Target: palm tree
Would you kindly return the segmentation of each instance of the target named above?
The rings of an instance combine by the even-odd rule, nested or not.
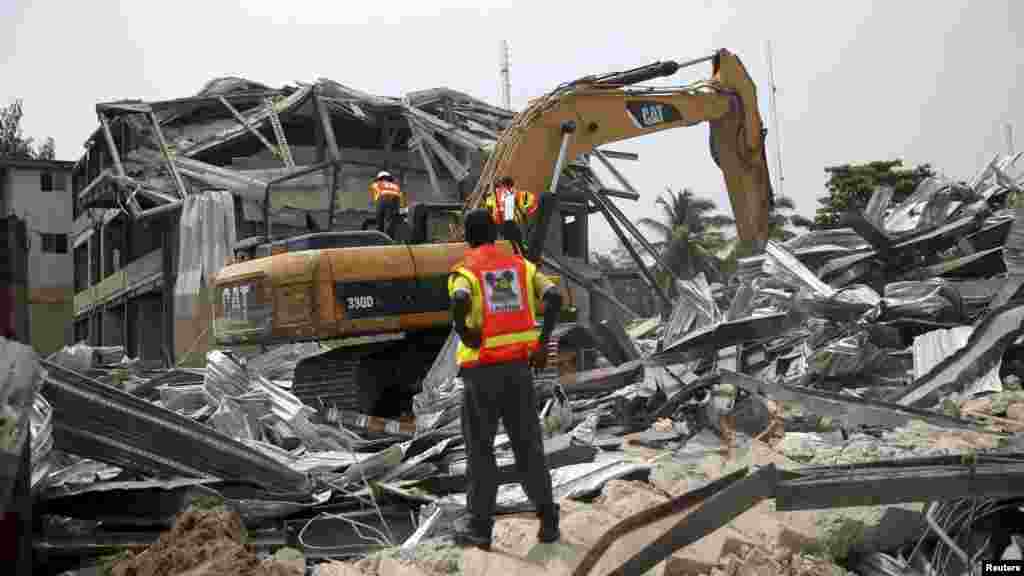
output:
[[[704,271],[709,279],[717,279],[720,275],[720,253],[728,247],[728,239],[722,228],[736,224],[732,218],[713,213],[717,208],[714,202],[705,198],[698,197],[688,188],[678,192],[667,187],[667,194],[660,196],[656,202],[662,210],[662,219],[643,218],[637,222],[650,229],[661,238],[652,243],[662,251],[662,256],[669,267],[682,278],[691,278]],[[672,293],[675,287],[667,280],[671,277],[664,271],[659,271],[660,280],[670,286]]]

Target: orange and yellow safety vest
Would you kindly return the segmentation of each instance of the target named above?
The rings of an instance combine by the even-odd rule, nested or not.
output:
[[[536,195],[531,192],[524,190],[517,190],[513,192],[515,195],[515,213],[513,217],[517,222],[522,223],[526,216],[532,216],[536,211],[538,207],[537,199]],[[486,208],[490,211],[492,218],[496,224],[501,225],[505,220],[505,203],[503,202],[504,196],[508,191],[500,189],[489,195],[486,201]]]
[[[469,367],[514,361],[527,360],[538,347],[539,332],[536,327],[537,305],[534,296],[534,276],[537,270],[532,263],[519,256],[502,251],[493,243],[468,250],[461,263],[453,268],[452,277],[461,276],[467,279],[471,287],[471,311],[466,325],[480,329],[482,341],[480,349],[469,348],[460,342],[456,355],[459,367]]]
[[[401,190],[398,184],[384,180],[373,181],[371,187],[372,201],[376,203],[381,196],[393,196],[401,198],[402,194]]]

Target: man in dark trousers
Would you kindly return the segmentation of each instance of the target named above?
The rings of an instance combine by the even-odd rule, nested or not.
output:
[[[388,171],[380,171],[371,185],[371,202],[375,208],[377,229],[394,239],[396,219],[402,206],[402,192],[400,187],[393,176]]]
[[[498,481],[494,449],[494,440],[500,418],[510,439],[519,475],[525,491],[536,507],[541,521],[538,539],[547,543],[559,540],[559,509],[553,498],[550,474],[546,463],[531,366],[543,371],[547,360],[547,343],[557,322],[561,304],[561,294],[553,282],[537,270],[533,263],[496,246],[497,229],[488,209],[476,209],[465,216],[465,238],[470,247],[461,263],[454,268],[448,283],[454,327],[461,340],[456,355],[464,387],[461,421],[468,461],[468,519],[456,529],[456,543],[489,549],[492,537]],[[536,317],[542,301],[544,306],[544,323],[537,331]]]

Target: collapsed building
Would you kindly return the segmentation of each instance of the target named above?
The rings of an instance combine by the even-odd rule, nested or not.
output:
[[[451,89],[441,88],[414,92],[402,98],[377,97],[325,79],[277,89],[239,78],[218,78],[207,83],[195,96],[158,102],[126,100],[96,105],[100,124],[73,170],[74,340],[98,346],[124,346],[128,356],[166,365],[203,361],[210,342],[211,312],[207,285],[237,250],[259,241],[270,223],[276,239],[316,230],[359,230],[371,227],[374,218],[367,186],[379,169],[394,173],[410,202],[462,203],[475,186],[490,148],[515,114]],[[588,206],[584,200],[573,202],[574,180],[592,177],[585,157],[569,166],[562,205],[560,225],[551,226],[549,246],[575,266],[586,267]],[[589,297],[574,292],[571,297],[581,315],[589,315]]]
[[[676,298],[662,314],[633,323],[592,322],[609,310],[630,308],[597,286],[595,269],[561,270],[604,300],[556,330],[562,340],[590,337],[601,358],[583,371],[552,366],[536,376],[541,421],[554,492],[564,504],[565,559],[534,555],[532,525],[514,513],[529,510],[504,433],[495,442],[502,481],[496,553],[458,552],[465,573],[682,574],[819,574],[840,559],[860,574],[961,573],[974,561],[1020,557],[1022,463],[1024,320],[1024,211],[1011,209],[1024,181],[1015,157],[998,156],[970,183],[931,177],[896,204],[889,189],[878,189],[864,212],[847,214],[846,228],[810,232],[743,261],[727,286],[674,278]],[[125,357],[139,336],[156,336],[134,355],[175,361],[194,348],[204,352],[202,307],[207,281],[232,255],[236,239],[274,229],[289,236],[315,229],[357,229],[368,225],[363,186],[378,167],[413,173],[419,157],[420,185],[404,179],[410,196],[458,203],[488,146],[479,120],[457,116],[459,98],[377,99],[318,82],[291,124],[318,134],[312,140],[290,139],[285,120],[306,87],[243,104],[254,86],[243,83],[185,106],[124,102],[100,106],[97,157],[76,200],[96,225],[81,238],[87,273],[101,269],[82,297],[85,337],[106,347],[75,346],[40,361],[29,348],[0,340],[14,370],[0,371],[0,393],[30,414],[13,422],[38,503],[32,544],[47,565],[95,563],[107,549],[145,551],[120,560],[113,573],[131,573],[157,556],[188,562],[179,572],[200,569],[201,556],[189,552],[202,533],[185,534],[198,505],[211,500],[232,510],[231,544],[240,543],[239,518],[249,530],[249,545],[262,554],[294,546],[299,574],[309,563],[386,551],[412,556],[444,539],[466,506],[466,450],[459,420],[462,387],[451,344],[438,353],[411,405],[416,418],[390,421],[319,405],[302,393],[298,365],[319,346],[286,342],[242,359],[224,350],[205,351],[203,368],[150,369]],[[820,536],[820,509],[923,504],[898,531],[882,519],[875,527],[882,538],[855,555],[832,550],[807,567],[807,550]],[[563,221],[585,228],[586,202],[571,202],[574,190],[599,186],[582,157],[567,169]],[[387,138],[341,145],[333,135],[354,115]],[[362,574],[420,573],[388,556],[363,564]],[[586,263],[565,227],[554,226],[557,253]],[[147,222],[163,222],[158,246],[134,247]],[[150,294],[163,325],[139,315],[137,298]],[[357,565],[323,561],[315,574],[351,573]],[[367,172],[345,185],[352,159]],[[302,142],[313,142],[304,166],[295,161]],[[135,264],[159,248],[161,266]],[[639,270],[658,293],[643,259],[634,255]],[[605,216],[616,211],[593,193]],[[405,150],[409,165],[391,159]],[[384,160],[357,160],[374,151]]]

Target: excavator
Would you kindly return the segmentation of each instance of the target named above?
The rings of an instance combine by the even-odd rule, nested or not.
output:
[[[513,176],[518,187],[540,193],[540,205],[528,243],[528,258],[540,263],[552,214],[558,213],[558,180],[569,161],[597,151],[603,145],[661,131],[707,122],[710,126],[710,154],[723,173],[735,218],[740,242],[759,253],[768,239],[769,214],[773,199],[764,146],[766,133],[757,105],[756,87],[739,58],[724,48],[710,56],[686,62],[664,61],[621,72],[585,77],[563,85],[531,103],[500,136],[465,204],[410,204],[403,242],[376,231],[323,232],[250,246],[249,258],[224,267],[215,278],[214,334],[219,346],[230,346],[318,341],[334,344],[330,351],[302,360],[296,369],[293,391],[308,404],[385,417],[407,412],[416,389],[451,333],[446,282],[450,269],[461,260],[468,246],[446,234],[460,227],[463,211],[482,206],[495,180],[503,176]],[[686,86],[642,88],[638,84],[677,73],[681,68],[711,61],[712,78]]]

